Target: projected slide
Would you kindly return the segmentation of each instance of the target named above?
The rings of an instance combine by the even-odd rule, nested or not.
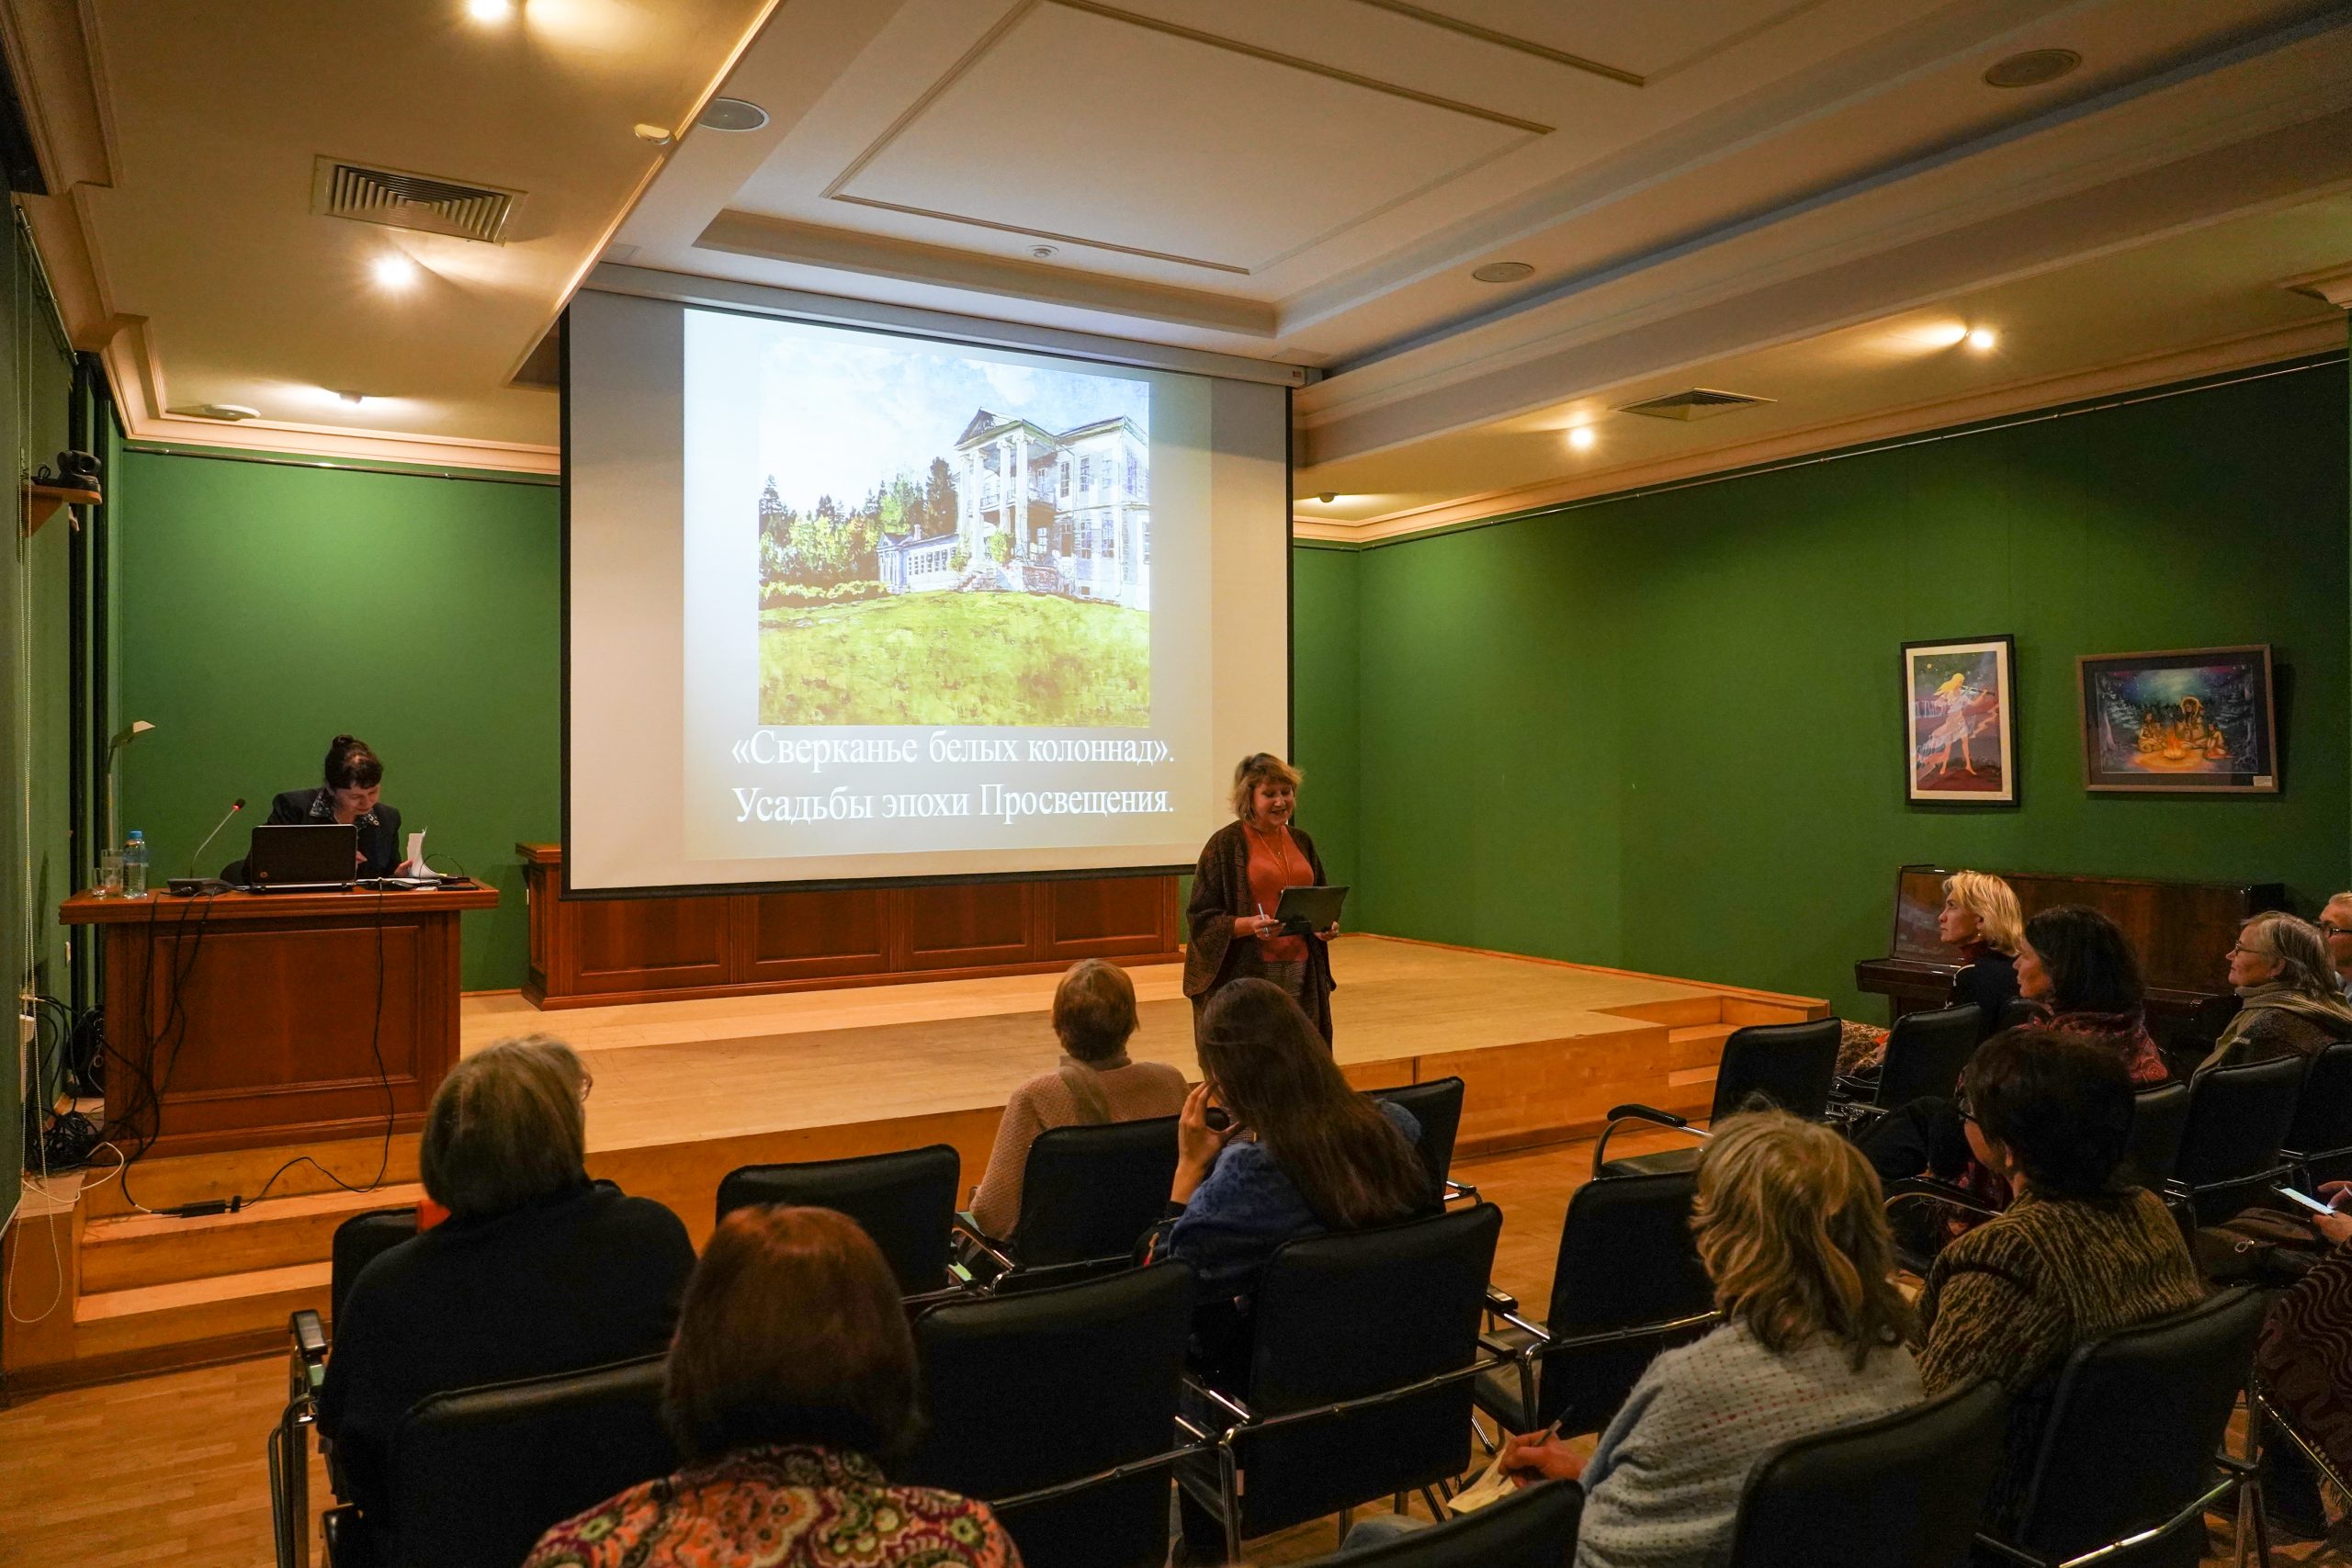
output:
[[[704,316],[689,324],[689,355],[703,330],[747,332],[761,341],[758,441],[763,479],[756,499],[760,592],[760,721],[766,725],[1148,726],[1151,696],[1151,395],[1148,382],[1115,375],[1022,367],[881,338],[776,322],[735,322]],[[729,397],[734,389],[690,382],[690,389]]]
[[[573,307],[570,377],[568,873],[580,890],[1187,865],[1205,834],[1227,818],[1224,783],[1240,754],[1288,745],[1285,403],[1278,388],[831,324],[588,295]]]

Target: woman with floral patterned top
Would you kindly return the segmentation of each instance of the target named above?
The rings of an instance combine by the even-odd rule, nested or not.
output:
[[[668,1368],[664,1414],[687,1464],[675,1474],[634,1487],[547,1532],[524,1568],[1020,1568],[1018,1551],[986,1506],[941,1490],[891,1485],[877,1461],[905,1451],[918,1425],[916,1359],[895,1280],[876,1247],[852,1220],[826,1209],[752,1207],[733,1212],[718,1225],[687,1287]]]

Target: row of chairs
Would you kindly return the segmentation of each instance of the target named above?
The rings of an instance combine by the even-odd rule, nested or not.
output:
[[[1396,1227],[1291,1243],[1268,1265],[1247,1372],[1232,1390],[1208,1389],[1184,1371],[1194,1292],[1190,1271],[1174,1263],[1031,1292],[933,1301],[913,1319],[932,1425],[899,1477],[989,1500],[1035,1568],[1146,1566],[1165,1557],[1171,1472],[1191,1532],[1237,1557],[1243,1540],[1417,1491],[1441,1491],[1470,1467],[1473,1406],[1527,1428],[1555,1409],[1566,1429],[1603,1426],[1657,1343],[1529,1325],[1519,1347],[1478,1333],[1501,1215],[1482,1202]],[[2244,1485],[2251,1467],[2222,1453],[2222,1436],[2249,1364],[2263,1303],[2240,1290],[2079,1349],[2062,1375],[2015,1530],[1974,1547],[2027,1564],[2073,1563],[2121,1541],[2155,1555],[2117,1560],[2195,1562],[2204,1511]],[[513,1568],[547,1526],[677,1464],[659,1416],[662,1363],[652,1359],[437,1396],[410,1412],[390,1447],[387,1518],[372,1539],[330,1525],[330,1554],[339,1568]],[[1786,1449],[1756,1472],[1742,1507],[1734,1562],[1941,1567],[1967,1560],[2002,1438],[2002,1399],[1983,1387]],[[1424,1532],[1363,1561],[1400,1566],[1557,1562],[1577,1517],[1565,1489],[1537,1489],[1479,1517]],[[1588,1278],[1555,1288],[1555,1316],[1631,1271],[1632,1257],[1596,1269],[1611,1230],[1655,1250],[1658,1227],[1626,1224],[1634,1213],[1687,1219],[1690,1176],[1666,1174],[1600,1180],[1580,1190],[1563,1230],[1563,1264]],[[1544,1372],[1533,1412],[1498,1371],[1532,1364]],[[1699,1325],[1656,1324],[1657,1340]]]

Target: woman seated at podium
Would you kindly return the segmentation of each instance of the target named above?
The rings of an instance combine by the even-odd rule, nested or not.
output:
[[[1326,874],[1309,837],[1291,824],[1302,774],[1277,756],[1259,751],[1242,760],[1235,771],[1232,801],[1238,821],[1211,836],[1201,852],[1187,918],[1190,931],[1182,988],[1193,1004],[1197,1034],[1208,999],[1219,988],[1242,976],[1268,979],[1299,1004],[1328,1044],[1333,1034],[1329,996],[1333,987],[1326,942],[1337,929],[1309,935],[1283,934],[1275,913],[1285,887],[1323,885]]]
[[[380,802],[383,763],[366,743],[345,733],[334,738],[324,758],[322,786],[280,793],[273,798],[268,825],[340,824],[356,827],[356,875],[367,878],[405,874],[423,870],[401,862],[401,818],[397,809]],[[227,880],[243,881],[242,876],[231,875]]]
[[[361,1516],[383,1509],[390,1442],[403,1414],[434,1393],[588,1368],[663,1350],[695,1255],[683,1223],[662,1204],[590,1179],[584,1170],[584,1105],[589,1081],[574,1052],[560,1041],[534,1037],[501,1043],[460,1061],[443,1081],[428,1107],[417,1156],[425,1194],[450,1217],[374,1258],[352,1283],[337,1320],[317,1418]]]

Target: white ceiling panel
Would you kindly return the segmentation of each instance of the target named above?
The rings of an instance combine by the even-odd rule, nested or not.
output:
[[[1824,4],[1826,0],[1682,0],[1677,4],[1629,4],[1624,0],[1356,0],[1372,7],[1453,21],[1520,44],[1564,53],[1651,79],[1679,69]]]
[[[868,205],[1062,243],[1153,256],[1214,272],[1253,273],[1489,158],[1536,139],[1547,128],[1467,104],[1442,102],[1417,91],[1090,7],[1051,0],[1025,10],[971,54],[827,192],[837,202]]]

